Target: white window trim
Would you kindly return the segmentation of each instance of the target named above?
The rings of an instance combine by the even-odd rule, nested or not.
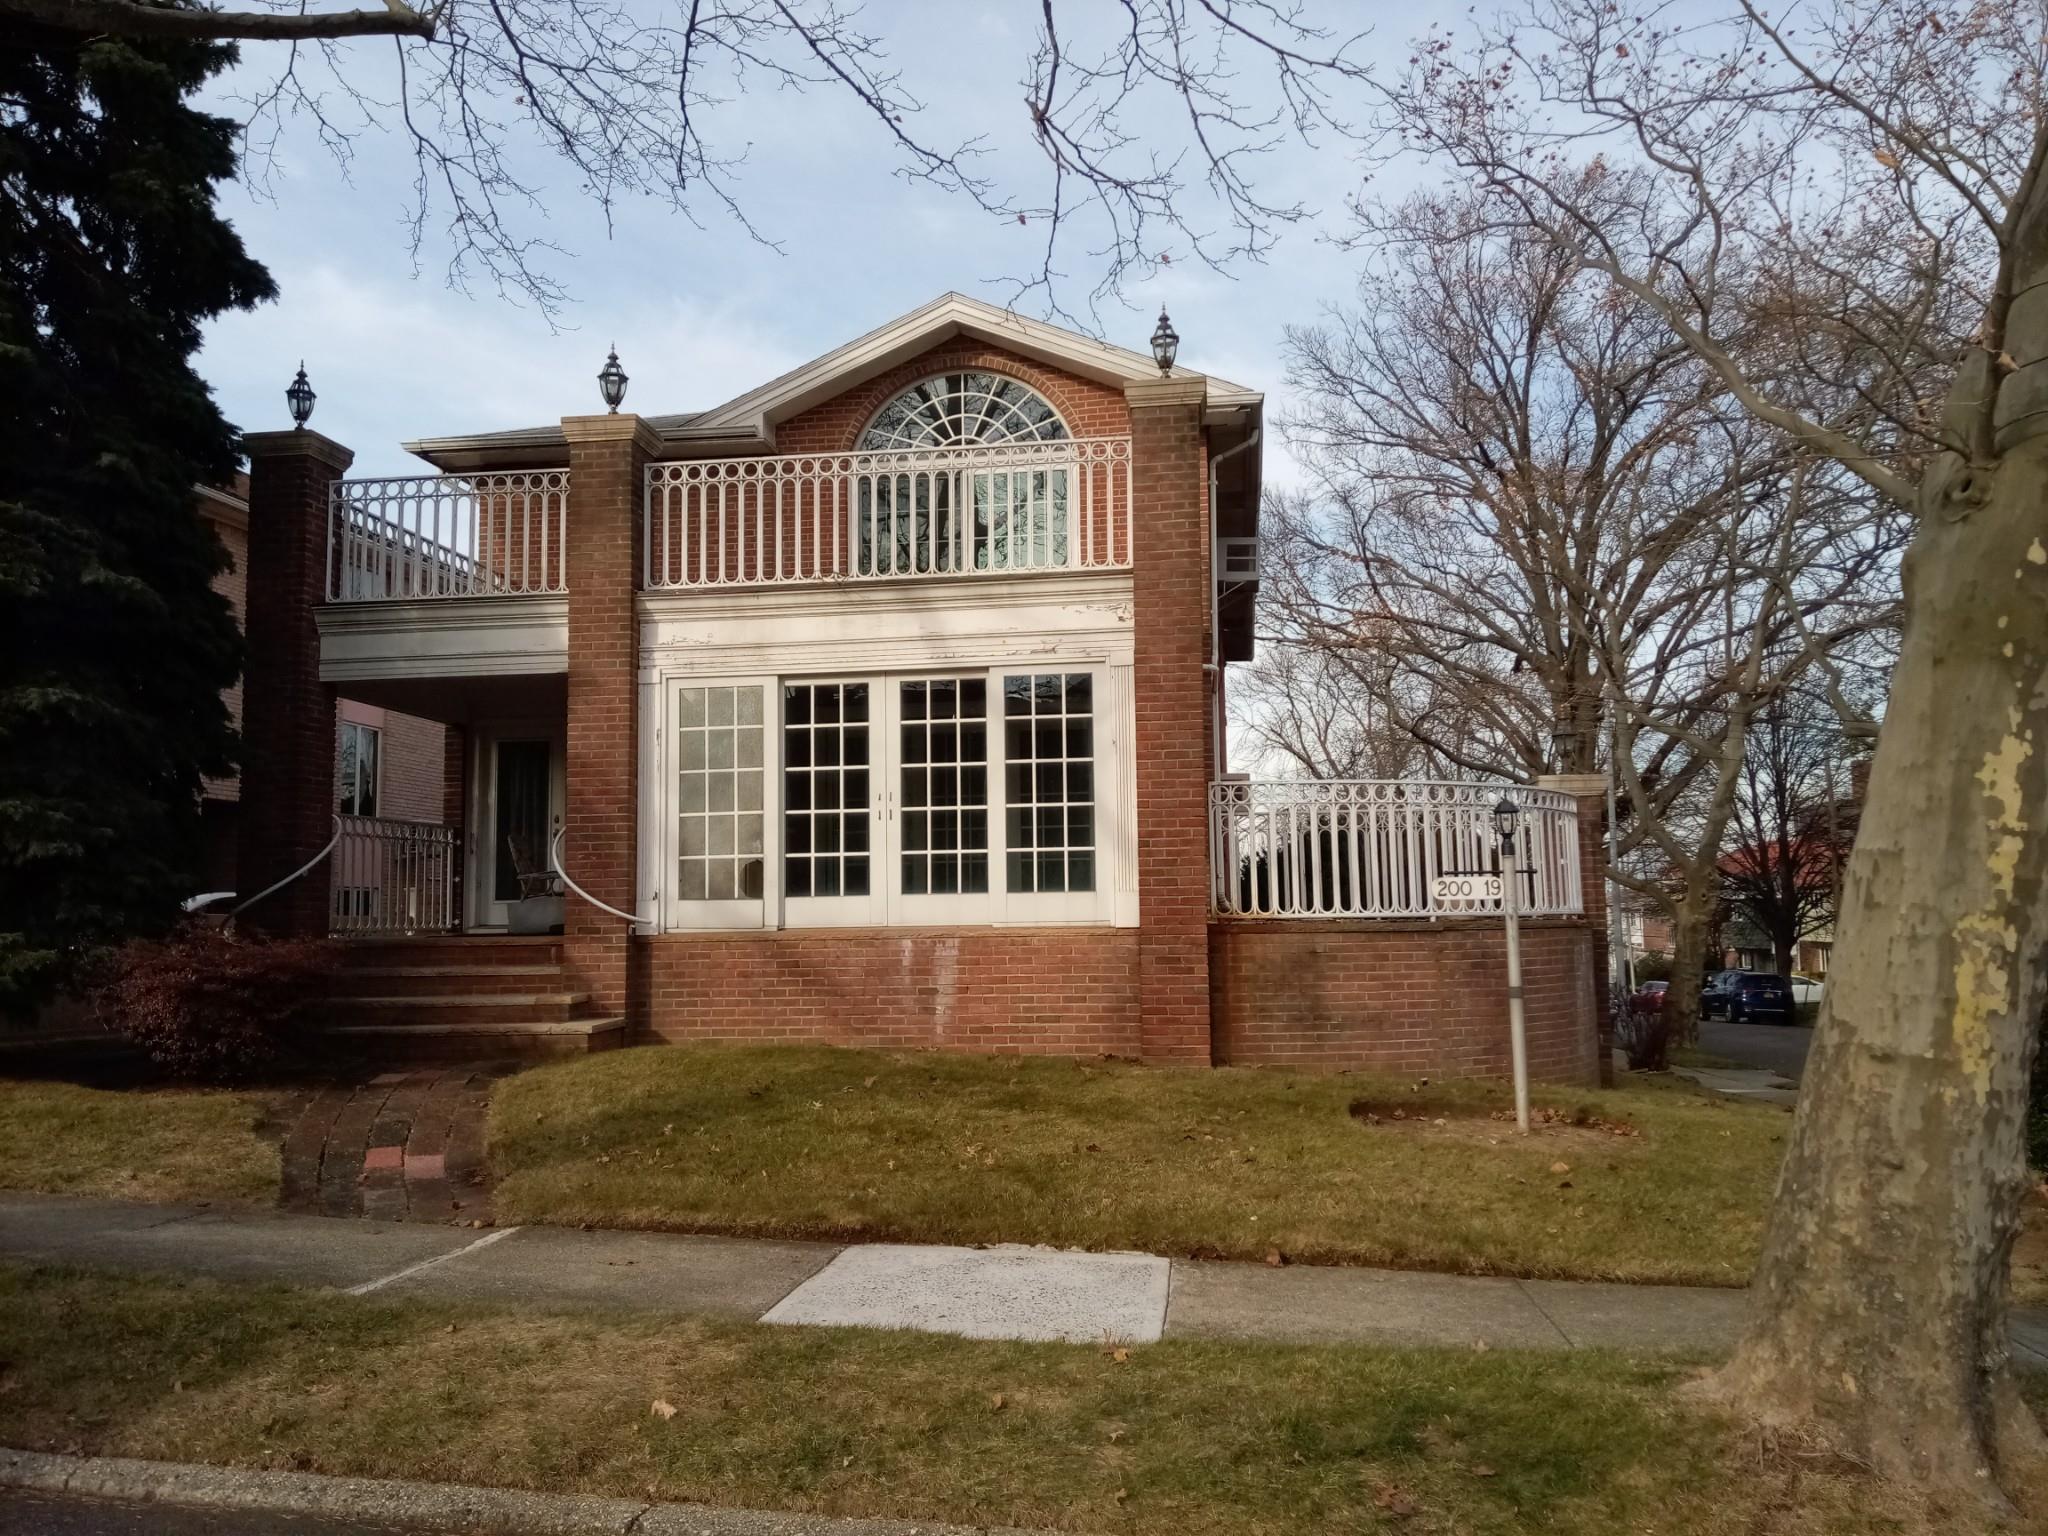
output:
[[[1136,926],[1138,911],[1136,882],[1134,716],[1128,661],[1065,655],[1042,655],[953,664],[937,658],[875,666],[793,668],[785,674],[710,674],[693,671],[682,661],[651,666],[642,673],[642,910],[659,910],[661,932],[956,926]],[[897,820],[889,814],[886,796],[898,786],[896,683],[918,677],[986,677],[988,685],[989,852],[991,891],[985,896],[901,896]],[[1001,698],[1004,675],[1087,672],[1093,679],[1095,814],[1095,888],[1087,893],[1011,893],[1007,881],[1007,794]],[[868,681],[870,685],[871,894],[865,898],[784,898],[782,688],[785,683]],[[683,901],[675,893],[680,811],[673,723],[677,689],[683,687],[762,687],[764,702],[764,890],[761,898],[727,902]]]
[[[383,802],[381,779],[384,762],[381,727],[357,721],[343,720],[339,724],[336,743],[337,777],[336,808],[342,814],[365,815],[373,819],[380,815]],[[362,752],[359,744],[354,759],[357,782],[344,788],[339,782],[339,768],[344,742],[349,731],[355,731],[374,739],[373,758],[369,787],[372,810],[366,813],[360,810],[340,811],[345,796],[360,788]],[[355,794],[356,805],[360,806],[361,796]]]
[[[663,677],[655,690],[654,761],[659,790],[658,853],[652,894],[660,903],[661,931],[715,931],[752,930],[779,925],[781,905],[779,872],[781,848],[779,802],[773,795],[780,773],[780,733],[770,723],[779,718],[779,680],[762,676],[712,676],[677,673]],[[728,900],[685,900],[679,895],[677,874],[680,849],[679,761],[672,745],[676,738],[678,693],[685,688],[740,688],[758,687],[763,694],[763,896]]]

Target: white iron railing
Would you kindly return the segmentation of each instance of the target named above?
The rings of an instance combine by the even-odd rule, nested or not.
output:
[[[1219,915],[1291,918],[1416,918],[1470,916],[1501,911],[1498,898],[1437,901],[1433,889],[1437,876],[1498,876],[1501,860],[1491,810],[1504,791],[1499,785],[1412,781],[1258,781],[1213,783],[1210,795],[1212,901]],[[1506,791],[1522,810],[1517,911],[1527,915],[1570,915],[1582,912],[1576,803],[1560,792],[1515,787]]]
[[[460,854],[460,840],[454,826],[397,819],[343,815],[332,859],[330,928],[335,934],[378,934],[446,931],[456,926],[455,883]]]
[[[674,462],[649,465],[645,482],[645,585],[649,590],[838,580],[1127,568],[1132,560],[1130,439],[1102,438],[939,449]]]
[[[566,591],[564,559],[570,472],[557,470],[337,481],[331,490],[327,599],[344,602],[559,593]]]

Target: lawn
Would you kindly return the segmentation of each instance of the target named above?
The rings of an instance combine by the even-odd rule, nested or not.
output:
[[[614,1495],[821,1513],[1173,1536],[1376,1530],[1572,1536],[1649,1531],[1705,1536],[1773,1536],[1971,1530],[1969,1521],[1911,1519],[1848,1470],[1810,1456],[1784,1458],[1673,1401],[1686,1366],[1607,1354],[1416,1351],[1177,1342],[1134,1348],[980,1342],[924,1335],[354,1300],[312,1291],[0,1268],[0,1442],[15,1447]]]
[[[639,1048],[531,1070],[498,1085],[489,1123],[498,1220],[852,1240],[1037,1243],[1196,1256],[1388,1265],[1458,1272],[1743,1285],[1753,1262],[1790,1119],[1783,1111],[1711,1099],[1669,1082],[1608,1092],[1539,1088],[1537,1104],[1563,1119],[1522,1140],[1513,1132],[1504,1088],[1265,1070],[1171,1071],[1108,1063],[778,1047]]]
[[[279,1184],[279,1156],[275,1138],[261,1133],[262,1107],[252,1099],[228,1093],[169,1089],[111,1091],[55,1082],[0,1079],[0,1189],[158,1201],[261,1201],[275,1198]]]

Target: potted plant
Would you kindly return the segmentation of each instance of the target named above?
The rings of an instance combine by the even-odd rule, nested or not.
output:
[[[519,898],[507,902],[507,932],[514,935],[545,935],[562,933],[564,926],[564,899],[560,882],[551,870],[541,866],[528,839],[508,836],[506,846],[520,891]]]

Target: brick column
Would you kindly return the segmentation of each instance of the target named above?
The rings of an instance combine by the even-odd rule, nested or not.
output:
[[[1610,1010],[1610,934],[1605,875],[1606,800],[1607,780],[1603,774],[1563,774],[1538,777],[1537,788],[1569,794],[1576,799],[1582,903],[1593,946],[1593,985],[1599,1080],[1601,1086],[1614,1086],[1612,1018]]]
[[[584,890],[622,911],[637,911],[638,639],[634,606],[641,569],[642,489],[645,465],[659,446],[659,435],[635,414],[564,417],[571,472],[565,557],[568,603],[566,788],[567,810],[562,865]],[[565,962],[578,987],[590,992],[593,1006],[606,1015],[629,1014],[628,924],[570,893],[565,904]]]
[[[1202,424],[1206,379],[1156,379],[1126,386],[1131,421],[1133,474],[1135,764],[1139,900],[1140,1049],[1145,1060],[1206,1065],[1211,1061],[1211,1012],[1208,971],[1207,791],[1211,757],[1209,695],[1204,667],[1209,658],[1211,547],[1206,500],[1206,455]]]
[[[351,466],[353,452],[315,432],[300,429],[244,435],[242,442],[250,460],[239,887],[244,900],[303,865],[329,842],[333,829],[337,743],[335,690],[321,681],[317,609],[326,599],[330,486]],[[252,907],[241,922],[273,934],[320,935],[328,930],[330,879],[318,868]]]
[[[444,825],[455,829],[462,852],[455,859],[452,875],[452,921],[457,930],[464,926],[468,910],[465,868],[467,845],[471,830],[468,820],[468,729],[466,725],[450,723],[443,727],[441,820]]]

